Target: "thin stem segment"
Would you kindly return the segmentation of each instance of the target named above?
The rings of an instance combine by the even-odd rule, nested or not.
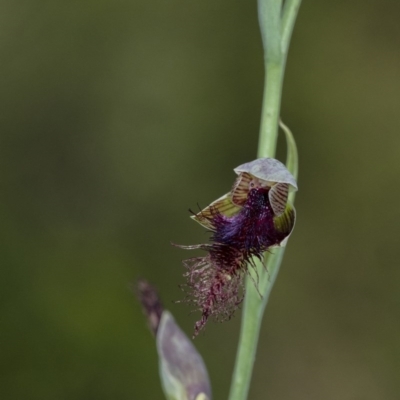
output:
[[[288,48],[293,28],[301,0],[285,0],[282,9],[282,0],[258,0],[259,19],[264,49],[265,70],[266,76],[264,84],[264,90],[258,151],[258,157],[274,157],[276,149],[283,81]],[[255,260],[257,274],[260,278],[258,288],[263,297],[261,299],[251,279],[246,278],[246,292],[243,309],[241,330],[235,366],[230,391],[229,400],[246,400],[248,395],[259,335],[263,314],[283,258],[285,248],[279,248],[266,255],[267,273],[261,262]],[[294,146],[293,150],[296,154],[297,162],[297,151],[294,144],[288,141],[288,146]],[[297,175],[297,165],[296,165],[293,172]]]
[[[263,104],[262,108],[260,132],[258,150],[257,156],[260,158],[263,157],[274,157],[276,151],[278,126],[280,113],[280,106],[284,73],[284,68],[281,63],[267,62],[265,70],[266,75],[264,87]]]

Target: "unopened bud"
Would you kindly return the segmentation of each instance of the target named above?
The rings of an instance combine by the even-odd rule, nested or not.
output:
[[[211,389],[208,374],[204,362],[192,343],[179,327],[172,316],[168,311],[163,311],[156,338],[159,357],[159,365],[161,380],[166,397],[170,400],[211,400]]]

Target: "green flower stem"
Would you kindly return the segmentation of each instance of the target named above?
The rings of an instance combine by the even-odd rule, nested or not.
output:
[[[266,67],[266,76],[264,88],[263,104],[262,111],[260,133],[264,133],[259,136],[258,154],[257,155],[259,158],[264,157],[274,157],[277,143],[277,134],[280,111],[280,105],[282,89],[284,70],[281,64],[267,62]]]
[[[256,262],[256,269],[260,277],[259,284],[259,291],[263,296],[262,300],[251,279],[247,279],[246,286],[246,294],[244,302],[240,338],[235,368],[231,386],[231,390],[229,400],[243,400],[247,399],[256,351],[263,314],[270,293],[278,273],[280,264],[284,253],[284,248],[279,248],[269,255],[267,261],[269,275],[264,273],[264,267],[258,262]]]
[[[258,152],[258,157],[274,157],[276,149],[283,81],[286,61],[291,35],[301,0],[285,0],[282,10],[282,0],[258,0],[259,19],[264,49],[265,69],[266,77],[264,85],[264,91]],[[246,293],[243,307],[242,322],[235,367],[232,380],[229,400],[246,400],[248,395],[259,335],[263,314],[271,291],[277,276],[285,250],[285,247],[275,249],[265,257],[267,269],[257,260],[255,260],[256,267],[252,279],[246,278]],[[289,130],[282,124],[284,130],[287,137],[288,149],[287,166],[297,179],[297,152],[293,138]],[[253,281],[258,281],[258,292],[255,287]],[[295,200],[292,192],[290,200]]]

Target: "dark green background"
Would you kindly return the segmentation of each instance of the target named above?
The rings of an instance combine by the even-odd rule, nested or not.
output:
[[[207,204],[227,191],[234,180],[233,168],[256,157],[264,69],[255,1],[31,0],[15,2],[0,0],[0,396],[2,400],[38,399],[45,400],[162,399],[154,343],[128,284],[140,275],[152,281],[184,330],[190,334],[196,317],[186,306],[171,302],[182,297],[178,284],[183,282],[181,260],[189,254],[170,246],[170,241],[190,245],[207,239],[203,229],[189,219],[188,209]],[[400,397],[400,248],[399,237],[400,113],[400,3],[395,1],[318,1],[305,1],[300,11],[289,55],[283,100],[282,117],[295,133],[300,153],[299,193],[297,199],[298,220],[263,323],[250,399],[359,400],[394,400]],[[226,399],[235,355],[240,319],[240,313],[231,323],[211,324],[195,343],[209,367],[215,399]],[[282,140],[278,156],[282,159],[285,151]]]

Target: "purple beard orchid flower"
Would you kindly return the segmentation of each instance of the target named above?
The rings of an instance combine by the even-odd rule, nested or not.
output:
[[[290,187],[297,190],[296,181],[283,164],[272,158],[262,158],[238,167],[234,171],[239,175],[230,192],[211,204],[192,218],[211,231],[210,243],[190,246],[177,246],[186,250],[199,249],[207,251],[206,256],[190,258],[182,262],[187,269],[184,289],[187,293],[186,300],[202,313],[200,320],[195,323],[194,338],[203,329],[210,316],[219,321],[229,320],[242,301],[244,294],[243,285],[244,277],[249,271],[249,266],[254,267],[253,257],[263,260],[263,254],[273,247],[284,246],[293,229],[295,221],[295,209],[287,201]]]

